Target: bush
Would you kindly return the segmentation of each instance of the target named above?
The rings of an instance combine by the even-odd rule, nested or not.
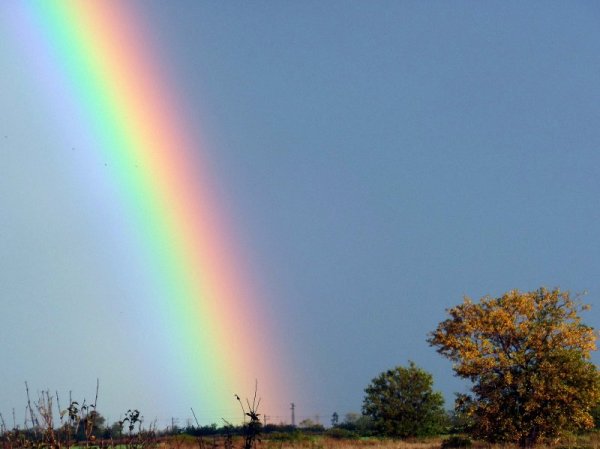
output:
[[[443,449],[465,448],[469,448],[472,444],[471,440],[467,437],[459,436],[452,436],[447,439],[443,440],[441,447]]]
[[[273,432],[269,434],[267,438],[272,441],[285,442],[292,442],[305,441],[309,439],[308,436],[297,430],[294,430],[290,432]]]
[[[352,431],[342,428],[338,427],[334,427],[327,430],[325,433],[326,436],[335,439],[358,439],[358,434]]]

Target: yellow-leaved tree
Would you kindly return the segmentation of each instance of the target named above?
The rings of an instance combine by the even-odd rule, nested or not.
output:
[[[462,304],[448,310],[449,318],[439,324],[429,337],[428,342],[453,362],[453,368],[457,375],[473,382],[472,395],[458,395],[456,404],[458,412],[468,417],[471,423],[470,429],[474,437],[497,443],[512,442],[524,447],[534,445],[540,441],[559,437],[566,431],[590,428],[595,424],[590,411],[600,400],[600,374],[595,364],[590,361],[590,352],[595,350],[596,333],[593,328],[582,323],[580,313],[589,307],[565,291],[541,289],[530,292],[511,291],[498,298],[484,297],[478,303],[466,298]]]

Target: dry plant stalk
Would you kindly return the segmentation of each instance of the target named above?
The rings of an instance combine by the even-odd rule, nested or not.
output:
[[[237,394],[235,396],[241,407],[244,415],[244,422],[243,426],[244,440],[243,449],[251,449],[255,448],[257,442],[261,442],[259,437],[261,432],[262,426],[260,419],[260,414],[258,414],[258,410],[260,403],[260,398],[257,399],[257,381],[255,381],[255,389],[252,405],[247,398],[246,400],[248,411],[244,408],[243,402]],[[246,423],[246,417],[251,419]]]

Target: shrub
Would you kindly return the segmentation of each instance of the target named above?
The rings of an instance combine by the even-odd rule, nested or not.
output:
[[[354,432],[349,430],[337,427],[330,428],[325,433],[326,436],[335,439],[357,439],[358,435]]]
[[[472,444],[471,440],[467,437],[462,436],[458,436],[454,435],[442,441],[441,449],[445,449],[464,448],[469,448]]]

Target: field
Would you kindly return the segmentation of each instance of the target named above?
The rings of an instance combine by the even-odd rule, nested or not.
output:
[[[320,436],[306,436],[302,438],[294,439],[266,438],[256,445],[257,449],[438,449],[442,448],[443,437],[436,437],[420,440],[401,440],[377,438],[349,439],[337,439]],[[558,449],[600,449],[600,432],[590,433],[571,437],[554,445],[539,445],[535,448],[543,449],[547,448]],[[187,437],[172,437],[161,442],[159,446],[165,449],[190,449],[199,448],[198,441]],[[470,449],[517,449],[519,446],[509,445],[493,445],[482,442],[473,442]],[[226,444],[222,441],[205,439],[201,449],[225,448]],[[233,439],[233,448],[243,448],[243,440]]]
[[[440,449],[444,448],[444,441],[449,437],[433,437],[421,439],[409,439],[405,440],[373,437],[352,439],[338,438],[332,438],[324,435],[304,434],[298,432],[294,434],[283,434],[265,436],[259,440],[254,442],[252,449]],[[142,437],[138,434],[135,438],[128,440],[100,440],[67,444],[59,444],[53,448],[78,449],[211,449],[246,449],[244,437],[236,436],[229,438],[223,436],[197,437],[185,434],[159,437],[155,435],[146,434]],[[600,449],[600,432],[596,431],[584,434],[571,436],[553,444],[538,444],[535,449]],[[39,449],[50,448],[54,445],[41,442],[37,443],[23,441],[21,445],[15,441],[9,442],[4,434],[0,441],[0,449],[9,449],[32,448]],[[446,449],[521,449],[514,445],[496,445],[475,441],[470,446],[456,447],[447,445]]]

